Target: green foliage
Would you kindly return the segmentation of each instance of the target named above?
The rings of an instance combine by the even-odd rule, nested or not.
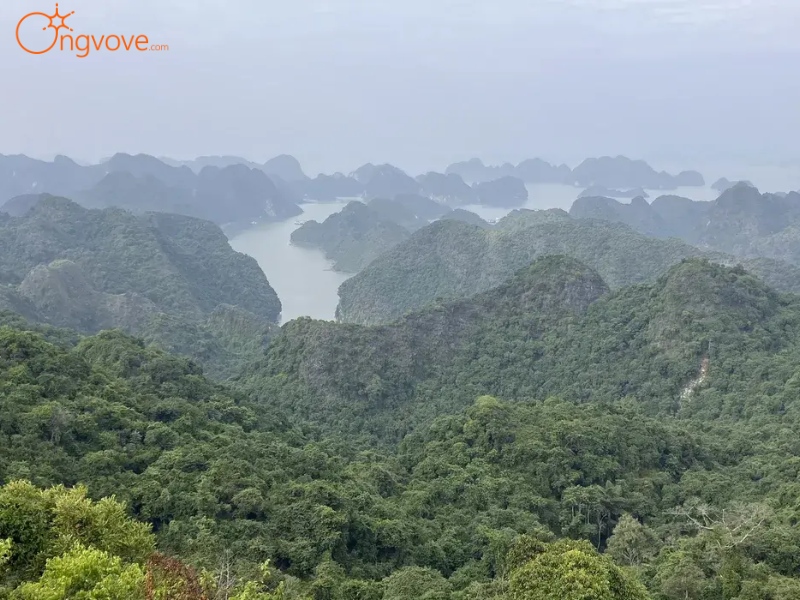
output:
[[[551,211],[529,211],[521,210],[501,219],[493,229],[486,230],[449,220],[439,221],[417,232],[410,238],[379,257],[366,268],[340,286],[337,318],[343,322],[365,324],[390,323],[409,313],[434,305],[438,299],[450,300],[470,297],[501,285],[519,270],[542,256],[563,254],[581,261],[598,272],[612,289],[653,281],[685,258],[706,257],[722,263],[734,265],[741,261],[733,256],[706,252],[675,239],[654,239],[637,232],[622,224],[554,215]],[[748,262],[748,268],[782,290],[800,292],[800,269],[781,263]]]
[[[639,566],[652,560],[658,548],[658,541],[656,535],[648,527],[643,525],[636,519],[629,514],[623,514],[608,541],[607,554],[618,564],[633,567]]]
[[[120,558],[103,551],[84,547],[79,544],[63,555],[49,559],[41,577],[36,583],[24,583],[13,593],[12,598],[22,600],[133,600],[144,599],[145,574],[138,564],[125,565]]]
[[[600,555],[586,542],[565,541],[551,543],[511,574],[509,588],[509,600],[648,600],[647,591],[607,558]]]
[[[10,558],[13,544],[11,539],[4,539],[0,541],[0,573],[4,569]]]
[[[533,263],[501,287],[471,300],[439,305],[391,326],[369,327],[299,320],[285,326],[262,362],[245,371],[235,387],[208,382],[198,365],[111,330],[75,343],[14,327],[0,328],[0,480],[0,529],[6,590],[40,581],[51,559],[74,559],[76,577],[94,590],[107,570],[137,565],[163,598],[169,589],[195,600],[376,600],[425,597],[438,600],[541,598],[645,598],[639,581],[655,600],[773,600],[793,597],[800,562],[797,373],[800,306],[795,298],[779,295],[743,271],[691,260],[680,264],[654,283],[611,292],[595,272],[570,258],[552,257]],[[90,553],[80,560],[69,554],[79,546]],[[81,565],[104,564],[90,577]],[[34,488],[82,483],[86,488]],[[130,515],[153,528],[131,524]]]
[[[214,223],[175,214],[153,213],[137,216],[119,209],[87,210],[64,198],[45,196],[25,215],[0,221],[0,309],[15,311],[33,321],[91,333],[116,327],[168,349],[194,358],[206,364],[215,376],[229,376],[234,365],[258,355],[271,325],[278,321],[281,303],[254,259],[233,251],[223,233]],[[225,327],[234,320],[235,327]]]
[[[661,196],[650,204],[643,202],[622,203],[606,198],[586,198],[576,201],[570,210],[571,216],[583,218],[589,217],[627,224],[637,231],[658,237],[676,237],[701,248],[709,248],[745,259],[745,265],[772,285],[798,291],[797,268],[790,265],[800,265],[800,254],[797,242],[799,233],[797,204],[800,194],[793,192],[786,196],[769,193],[762,194],[749,183],[741,182],[723,191],[715,201],[707,202],[674,196]]]
[[[315,420],[324,427],[374,433],[379,440],[395,440],[413,427],[438,415],[459,410],[478,395],[489,394],[512,400],[557,396],[579,402],[615,402],[626,397],[637,400],[645,413],[713,417],[784,411],[792,402],[790,393],[777,389],[792,384],[794,371],[791,355],[798,352],[795,332],[800,321],[800,305],[794,297],[782,297],[739,269],[730,269],[696,260],[684,261],[651,285],[631,287],[609,294],[597,274],[567,258],[548,257],[533,264],[501,287],[466,301],[439,305],[388,326],[365,327],[298,320],[285,327],[268,351],[267,359],[243,376],[247,387],[284,405],[298,416]],[[750,372],[763,370],[768,362],[775,376],[771,384],[750,377]],[[705,358],[711,366],[710,377],[697,379]],[[692,403],[682,401],[684,394],[692,395]]]
[[[326,257],[334,262],[334,269],[345,272],[358,272],[380,255],[408,238],[416,222],[413,213],[394,201],[376,200],[367,205],[356,201],[348,203],[343,210],[330,216],[322,224],[312,220],[305,223],[292,233],[291,240],[294,245],[320,249],[325,253]]]
[[[429,568],[413,567],[407,567],[396,571],[384,580],[384,590],[383,600],[445,600],[449,598],[450,587],[448,583],[440,573]]]
[[[143,562],[154,549],[154,540],[147,525],[130,520],[124,506],[111,498],[105,498],[95,503],[86,497],[86,489],[82,487],[69,489],[59,486],[43,490],[23,481],[15,481],[0,488],[0,538],[10,541],[11,557],[6,556],[9,568],[19,577],[27,579],[39,573],[49,559],[69,551],[77,545],[89,546],[128,561]]]

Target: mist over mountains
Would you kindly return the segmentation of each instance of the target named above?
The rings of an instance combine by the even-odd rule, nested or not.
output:
[[[642,161],[632,161],[624,157],[589,159],[572,170],[564,165],[556,167],[538,159],[525,161],[516,166],[485,167],[479,159],[452,165],[443,173],[430,172],[414,177],[391,165],[365,164],[349,174],[307,176],[296,158],[280,155],[260,165],[235,156],[203,157],[189,161],[161,160],[151,156],[119,153],[96,165],[83,166],[64,156],[58,156],[51,163],[20,156],[0,156],[0,207],[16,197],[45,193],[70,198],[89,208],[119,207],[135,211],[165,211],[208,219],[233,231],[254,223],[284,220],[302,213],[297,203],[309,200],[325,201],[340,198],[391,198],[403,194],[421,195],[451,206],[478,204],[512,207],[522,205],[527,199],[526,183],[560,183],[577,186],[642,187],[653,189],[673,189],[679,186],[703,186],[705,181],[699,173],[685,172],[674,176],[654,170]],[[4,212],[19,212],[22,200],[5,205]]]

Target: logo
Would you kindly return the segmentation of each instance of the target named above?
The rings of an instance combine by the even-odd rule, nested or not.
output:
[[[66,21],[75,14],[75,10],[62,15],[59,11],[59,4],[56,3],[54,15],[36,11],[24,15],[16,25],[16,40],[21,49],[32,55],[41,55],[53,51],[62,51],[75,53],[78,58],[86,58],[93,51],[115,52],[120,51],[148,52],[170,50],[167,44],[151,44],[148,36],[144,34],[130,34],[126,35],[116,34],[85,34],[73,35],[74,30]],[[62,29],[72,33],[61,33]]]

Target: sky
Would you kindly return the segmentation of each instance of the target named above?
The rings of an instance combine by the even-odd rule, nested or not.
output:
[[[800,36],[796,35],[800,3],[796,0],[290,0],[59,0],[61,13],[76,11],[67,21],[76,35],[146,34],[151,42],[170,45],[165,52],[91,52],[87,59],[55,50],[43,55],[28,55],[16,43],[15,30],[22,15],[37,11],[53,13],[52,0],[1,0],[0,17],[0,154],[22,153],[46,159],[60,153],[90,162],[121,151],[185,159],[203,155],[233,154],[261,162],[282,152],[296,156],[309,173],[351,171],[365,162],[390,162],[413,173],[442,169],[451,162],[477,156],[492,164],[536,156],[573,165],[588,156],[625,154],[631,157],[685,164],[732,161],[800,163]],[[43,38],[34,18],[23,23],[21,36],[32,45]]]

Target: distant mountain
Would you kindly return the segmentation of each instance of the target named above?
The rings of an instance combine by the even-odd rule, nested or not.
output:
[[[406,207],[415,215],[419,218],[428,221],[442,217],[446,213],[450,212],[450,208],[435,200],[418,194],[399,194],[394,197],[394,201]]]
[[[78,190],[85,189],[93,185],[105,175],[106,169],[100,166],[85,167],[64,156],[58,156],[51,162],[36,160],[23,155],[9,156],[0,155],[0,206],[6,201],[13,197],[29,194],[49,193],[63,195],[68,195]]]
[[[483,229],[454,221],[440,220],[416,232],[407,240],[379,257],[361,272],[340,285],[337,318],[345,322],[371,324],[391,322],[408,312],[418,310],[433,303],[437,298],[450,299],[465,298],[500,285],[517,270],[538,257],[551,254],[563,254],[578,259],[595,269],[612,288],[651,281],[682,259],[692,257],[708,257],[722,264],[734,265],[739,262],[770,284],[787,291],[800,291],[800,269],[777,261],[742,261],[730,255],[706,252],[675,239],[663,240],[651,238],[621,224],[596,220],[571,218],[562,212],[521,210],[503,219],[492,229]]]
[[[473,184],[473,187],[478,197],[479,202],[484,205],[508,208],[518,207],[524,205],[528,198],[528,192],[524,182],[520,179],[510,176],[505,176],[495,180]]]
[[[364,186],[364,193],[366,197],[383,197],[392,198],[399,194],[416,194],[422,191],[421,185],[413,178],[398,168],[388,164],[377,165],[366,164],[355,171],[351,176]]]
[[[624,223],[633,229],[646,235],[662,238],[670,237],[671,229],[655,209],[642,197],[635,197],[629,204],[621,203],[611,198],[601,196],[578,198],[573,204],[569,212],[572,217],[580,219],[597,219],[608,221]]]
[[[154,211],[174,212],[211,220],[220,225],[248,226],[254,221],[284,219],[302,213],[287,188],[279,189],[262,170],[248,168],[245,164],[233,164],[222,167],[206,165],[196,173],[186,165],[173,166],[149,155],[119,153],[98,165],[83,167],[65,157],[58,157],[51,163],[33,160],[26,157],[0,157],[0,208],[11,198],[47,193],[71,198],[90,207],[98,208],[116,206],[137,212]],[[228,157],[198,159],[198,163],[226,162]]]
[[[319,175],[316,179],[290,183],[292,188],[307,199],[324,201],[339,198],[394,198],[398,196],[415,196],[427,198],[450,207],[481,203],[495,206],[519,206],[528,195],[523,181],[513,177],[499,177],[469,186],[459,174],[429,172],[419,176],[415,179],[396,167],[388,164],[378,165],[368,163],[358,168],[349,176],[338,174],[333,176]]]
[[[538,158],[524,160],[516,166],[514,175],[527,183],[536,184],[570,184],[572,171],[567,165],[563,164],[556,166]]]
[[[222,168],[235,165],[243,165],[252,168],[262,168],[259,164],[238,156],[224,155],[226,156],[204,156],[198,157],[192,160],[180,161],[173,160],[159,156],[159,160],[171,166],[186,166],[196,172],[207,166]]]
[[[752,187],[755,187],[751,182],[746,180],[737,181],[731,181],[724,177],[722,177],[712,184],[711,188],[717,191],[722,192],[726,191],[738,183],[742,183]]]
[[[230,166],[243,165],[249,168],[263,170],[270,178],[277,177],[288,182],[301,181],[307,179],[297,158],[290,155],[283,154],[275,157],[262,164],[257,163],[239,156],[224,155],[220,156],[203,156],[190,160],[181,161],[159,156],[160,161],[170,166],[177,167],[186,166],[198,174],[204,167],[214,167],[222,169]]]
[[[283,154],[275,157],[267,161],[262,168],[267,175],[272,176],[276,176],[287,182],[303,181],[308,179],[299,162],[295,157]]]
[[[305,201],[304,197],[300,190],[297,189],[296,182],[288,182],[275,175],[268,176],[269,180],[273,183],[279,195],[285,203],[289,203],[299,205]]]
[[[279,320],[281,303],[254,259],[233,251],[221,229],[210,222],[176,214],[148,213],[137,216],[118,208],[92,211],[66,199],[43,195],[21,216],[0,218],[0,309],[14,310],[32,320],[91,333],[106,328],[119,328],[201,361],[215,374],[222,374],[243,356],[236,349],[237,343],[257,352],[267,331]],[[221,338],[217,325],[234,313],[248,322],[237,342]]]
[[[721,194],[710,206],[707,226],[697,233],[697,243],[722,251],[742,256],[753,257],[762,256],[800,264],[800,194],[793,193],[782,196],[774,194],[760,194],[758,190],[745,183],[738,183]]]
[[[767,258],[800,265],[800,194],[795,192],[783,194],[762,194],[748,182],[740,182],[725,190],[714,202],[699,202],[675,196],[661,196],[650,205],[639,203],[627,205],[607,199],[585,198],[575,202],[570,212],[574,217],[590,217],[625,223],[643,233],[660,237],[677,237],[698,247],[748,259]]]
[[[282,195],[276,186],[265,173],[256,169],[250,169],[243,165],[235,165],[222,169],[207,167],[201,170],[192,190],[199,204],[203,207],[208,219],[221,224],[239,221],[281,220],[301,214],[299,207],[290,199]]]
[[[446,175],[454,174],[459,175],[465,182],[472,183],[478,183],[497,179],[503,177],[512,176],[516,176],[516,167],[508,162],[500,166],[486,166],[479,158],[473,158],[467,161],[455,163],[448,166],[445,171]]]
[[[667,237],[674,236],[695,243],[699,238],[696,232],[707,223],[707,216],[711,206],[711,202],[700,202],[676,195],[664,195],[656,198],[650,205],[653,211],[660,217],[663,228],[659,237]],[[634,228],[638,230],[634,222],[625,221]],[[607,218],[610,214],[604,217],[606,221],[616,219]]]
[[[375,174],[378,170],[378,166],[371,163],[366,163],[348,175],[363,185],[365,185]]]
[[[125,172],[138,177],[150,176],[159,180],[168,187],[191,189],[197,176],[188,166],[174,167],[170,166],[154,157],[145,154],[131,155],[123,153],[117,153],[102,165],[108,173]]]
[[[191,189],[170,186],[160,179],[152,175],[136,175],[124,170],[109,173],[89,189],[71,194],[75,201],[88,208],[101,208],[118,207],[137,212],[166,210],[180,214],[189,214],[199,217],[200,208],[195,204]],[[7,206],[14,206],[20,203],[19,197],[8,201]],[[32,197],[38,201],[39,196]],[[4,205],[0,210],[6,210]]]
[[[674,176],[664,171],[657,172],[643,160],[632,160],[623,156],[611,157],[605,156],[598,158],[588,158],[572,170],[572,178],[575,184],[583,187],[600,186],[613,189],[637,187],[651,189],[672,190],[682,186],[703,186],[704,182],[702,175],[694,171],[685,171]]]
[[[460,209],[452,210],[430,199],[412,194],[400,194],[393,199],[375,198],[365,203],[361,201],[352,201],[339,212],[330,216],[322,223],[313,220],[305,223],[291,235],[292,243],[299,246],[321,249],[333,263],[336,270],[354,273],[360,271],[375,259],[409,237],[412,233],[428,225],[435,218],[459,220],[476,224],[482,227],[490,226],[477,215]]]
[[[242,164],[221,168],[206,166],[196,175],[185,166],[186,171],[165,173],[158,169],[123,169],[110,173],[90,189],[73,195],[74,199],[90,208],[120,207],[135,212],[158,211],[171,212],[206,219],[221,225],[248,224],[254,222],[284,219],[301,214],[301,210],[291,199],[286,197],[262,171],[248,168]],[[173,181],[172,186],[164,181]]]
[[[403,195],[399,195],[394,198],[396,199],[374,198],[367,203],[368,208],[375,212],[381,219],[395,223],[399,225],[410,232],[415,231],[429,224],[428,219],[420,217],[412,207],[398,199],[407,197]],[[423,207],[424,210],[429,207]]]
[[[634,198],[639,197],[647,199],[649,195],[643,188],[636,188],[628,190],[615,190],[606,188],[602,186],[591,186],[580,193],[578,198],[587,197],[625,198]]]
[[[293,189],[304,199],[319,201],[333,201],[340,198],[354,198],[364,196],[364,185],[354,178],[340,173],[330,175],[320,174],[314,178],[303,181],[290,183]]]
[[[509,176],[516,177],[529,184],[557,184],[576,185],[586,188],[593,186],[600,186],[611,189],[643,188],[652,189],[672,189],[685,186],[701,186],[705,185],[702,175],[695,171],[684,171],[676,175],[671,175],[665,172],[657,172],[645,162],[640,160],[635,161],[622,156],[587,159],[572,170],[565,164],[556,166],[538,158],[525,160],[515,166],[508,163],[498,166],[486,166],[479,158],[473,158],[468,161],[451,164],[446,170],[447,174],[457,174],[470,183],[478,183]]]
[[[455,206],[478,203],[478,196],[475,190],[464,181],[461,176],[456,173],[443,174],[434,172],[429,172],[425,174],[418,176],[417,179],[422,188],[422,193],[437,201],[448,205]]]
[[[312,220],[305,223],[291,234],[291,243],[298,246],[321,249],[327,258],[333,261],[335,270],[354,273],[360,271],[373,260],[410,236],[410,232],[402,226],[386,217],[388,210],[383,202],[374,208],[357,201],[349,202],[343,210],[330,216],[321,223]],[[396,207],[402,210],[402,205]]]

